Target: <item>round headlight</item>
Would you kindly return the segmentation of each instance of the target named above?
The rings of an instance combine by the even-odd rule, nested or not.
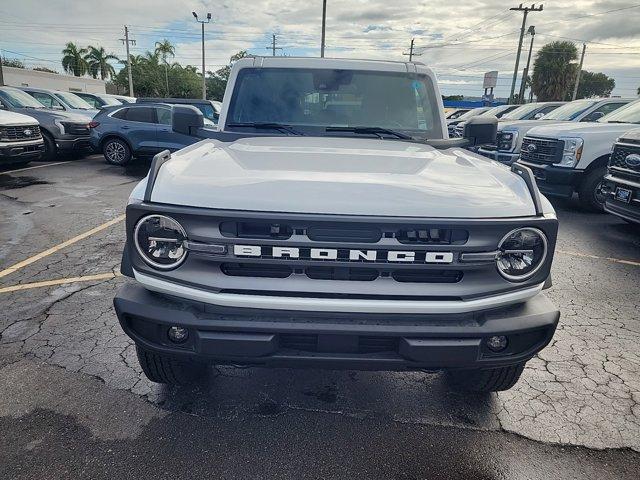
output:
[[[543,232],[534,228],[519,228],[508,233],[500,242],[498,246],[499,250],[496,260],[498,270],[503,277],[511,281],[522,281],[527,279],[534,275],[543,264],[547,254],[547,239]]]
[[[167,216],[161,215],[150,215],[141,219],[136,225],[134,232],[134,240],[137,251],[145,262],[154,267],[160,269],[169,269],[174,268],[181,264],[186,257],[186,250],[183,242],[187,239],[185,231],[177,221]]]

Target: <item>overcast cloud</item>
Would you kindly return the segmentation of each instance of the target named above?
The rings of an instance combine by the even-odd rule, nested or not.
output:
[[[291,0],[216,1],[196,0],[105,0],[99,3],[75,0],[24,0],[17,2],[4,0],[0,5],[0,46],[5,56],[19,58],[31,66],[39,65],[60,70],[60,52],[67,41],[100,46],[124,58],[123,25],[127,24],[136,43],[131,53],[139,54],[153,48],[155,41],[167,38],[176,45],[176,61],[200,66],[200,31],[190,12],[195,10],[202,16],[212,12],[214,22],[206,27],[207,70],[215,70],[227,63],[230,56],[240,50],[246,49],[255,54],[267,55],[272,33],[276,33],[279,45],[287,55],[319,55],[321,0],[300,2]],[[327,41],[326,56],[405,60],[411,38],[415,37],[417,60],[431,66],[443,80],[442,89],[445,94],[481,95],[482,73],[489,70],[500,70],[497,92],[498,96],[508,96],[522,14],[508,11],[508,7],[518,5],[496,0],[395,2],[387,0],[328,0]],[[617,87],[613,94],[632,97],[640,83],[640,8],[626,8],[639,4],[615,0],[594,2],[558,1],[544,2],[544,11],[530,14],[528,24],[536,26],[535,51],[544,44],[562,37],[588,42],[584,68],[593,71],[603,71],[616,79]],[[525,47],[521,62],[525,61],[530,37],[525,37]]]

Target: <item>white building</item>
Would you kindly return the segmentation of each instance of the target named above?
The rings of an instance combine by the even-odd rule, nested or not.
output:
[[[95,79],[87,77],[77,77],[65,74],[56,74],[33,70],[3,66],[3,75],[5,85],[19,87],[32,87],[73,92],[106,93],[105,84],[104,80]]]

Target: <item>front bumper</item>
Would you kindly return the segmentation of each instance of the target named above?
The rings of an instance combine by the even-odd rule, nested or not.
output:
[[[20,162],[34,160],[40,157],[44,150],[44,142],[41,140],[34,142],[20,142],[20,144],[14,144],[6,142],[0,143],[0,161],[4,164],[15,162]]]
[[[478,153],[486,157],[500,162],[507,165],[510,165],[519,159],[520,153],[518,152],[508,152],[479,148]]]
[[[585,171],[571,168],[559,167],[549,164],[539,164],[518,160],[518,163],[528,167],[533,171],[539,190],[543,195],[567,198],[571,197],[579,184]]]
[[[93,148],[91,144],[90,136],[80,136],[82,137],[68,138],[58,138],[54,140],[58,149],[64,151],[71,151],[92,150]]]
[[[123,329],[134,341],[149,350],[177,357],[220,364],[241,364],[277,367],[301,367],[344,368],[370,370],[393,370],[487,368],[509,365],[526,361],[547,345],[554,333],[560,313],[542,293],[522,303],[490,310],[461,314],[400,315],[396,314],[281,311],[223,307],[181,299],[151,292],[138,284],[130,283],[123,286],[114,299],[114,306]],[[492,335],[506,335],[510,341],[505,351],[496,354],[486,347],[485,340]],[[178,346],[170,342],[166,334],[170,326],[181,326],[189,329],[189,339]]]
[[[606,188],[607,195],[604,209],[609,213],[633,222],[640,223],[640,179],[635,181],[619,178],[610,173],[605,176],[603,188]],[[615,199],[615,193],[618,187],[631,190],[631,196],[628,203]]]

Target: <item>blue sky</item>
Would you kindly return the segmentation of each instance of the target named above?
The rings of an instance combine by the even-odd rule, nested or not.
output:
[[[100,46],[124,59],[123,25],[127,24],[136,43],[131,52],[137,54],[153,48],[155,41],[166,38],[176,45],[176,61],[200,66],[200,27],[190,13],[195,10],[202,17],[211,12],[214,20],[206,28],[207,70],[214,70],[227,63],[232,54],[243,49],[255,54],[268,55],[272,34],[276,32],[280,54],[314,56],[319,55],[321,0],[299,2],[291,0],[219,1],[191,0],[110,0],[100,3],[72,0],[23,0],[0,4],[0,48],[5,56],[19,58],[29,66],[43,66],[61,71],[60,52],[67,41]],[[432,67],[439,76],[443,94],[482,95],[482,74],[489,70],[499,70],[497,96],[508,96],[522,15],[508,10],[506,3],[498,0],[450,2],[439,0],[399,3],[379,0],[354,0],[347,2],[328,0],[327,56],[405,60],[411,38],[415,38],[416,59]],[[602,71],[616,79],[616,96],[635,96],[640,81],[640,4],[612,0],[585,2],[545,2],[543,12],[530,14],[528,25],[536,25],[534,52],[544,44],[555,40],[570,39],[580,47],[582,42],[588,42],[584,68],[591,71]],[[520,70],[525,62],[529,39],[527,35]]]

